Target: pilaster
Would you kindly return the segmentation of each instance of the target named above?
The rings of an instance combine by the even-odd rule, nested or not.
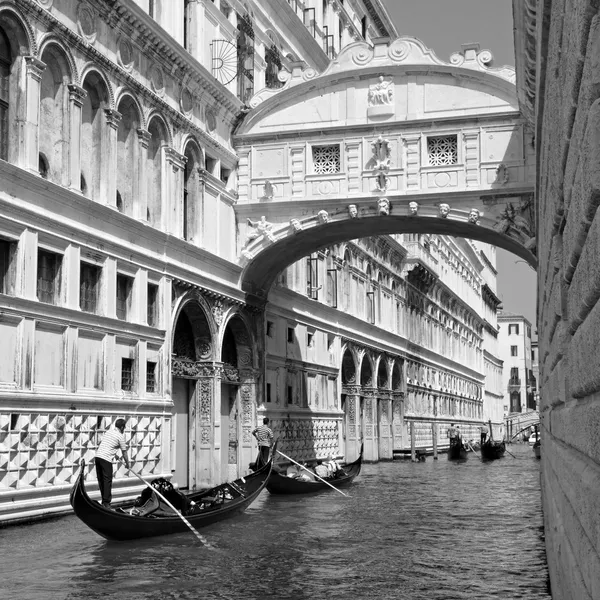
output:
[[[26,228],[21,234],[18,246],[18,256],[16,272],[16,282],[15,289],[16,295],[31,300],[37,300],[37,249],[38,235],[37,233]]]
[[[420,189],[420,153],[419,149],[421,137],[418,133],[417,135],[404,136],[404,141],[406,149],[406,167],[405,172],[406,179],[405,183],[407,191]]]
[[[139,146],[139,150],[138,155],[139,159],[138,178],[138,193],[134,200],[133,217],[138,220],[147,221],[147,210],[148,206],[147,197],[147,192],[148,184],[146,175],[147,169],[147,165],[148,151],[151,135],[149,131],[141,128],[137,130]]]
[[[183,237],[183,212],[184,208],[183,203],[183,170],[187,161],[187,158],[172,148],[165,149],[165,158],[167,167],[166,172],[167,176],[166,181],[166,200],[163,204],[162,219],[162,230],[179,237]]]
[[[100,197],[104,203],[110,206],[116,206],[117,179],[116,174],[119,167],[117,158],[118,130],[122,115],[118,111],[110,109],[104,109],[106,125],[102,131],[103,138],[101,146],[104,152],[102,159],[102,175],[100,183]]]
[[[480,184],[480,146],[479,139],[480,135],[478,130],[468,131],[463,132],[464,146],[465,181],[466,183],[466,187],[478,187]]]

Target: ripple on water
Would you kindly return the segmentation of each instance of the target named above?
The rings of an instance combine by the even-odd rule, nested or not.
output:
[[[264,492],[242,516],[201,530],[213,548],[205,548],[189,533],[128,543],[107,543],[72,516],[43,523],[0,530],[0,550],[4,564],[0,595],[15,600],[162,600],[166,599],[239,600],[333,600],[350,598],[360,600],[551,599],[548,593],[539,482],[539,465],[526,445],[510,447],[516,457],[484,464],[472,457],[462,464],[447,461],[445,456],[424,463],[396,462],[364,465],[362,473],[348,491],[349,499],[331,491],[312,496],[276,497]]]

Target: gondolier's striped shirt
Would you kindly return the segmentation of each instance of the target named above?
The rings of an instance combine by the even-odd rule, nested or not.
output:
[[[96,458],[101,458],[111,463],[117,451],[120,448],[122,452],[126,452],[126,445],[124,436],[118,429],[114,428],[105,433],[99,446],[96,452]]]
[[[258,441],[259,446],[270,446],[273,439],[273,432],[268,426],[263,424],[257,427],[253,432]]]

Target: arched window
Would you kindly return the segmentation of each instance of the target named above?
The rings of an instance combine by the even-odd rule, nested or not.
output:
[[[201,245],[202,239],[202,223],[201,219],[204,201],[200,179],[199,169],[202,165],[202,154],[198,146],[195,142],[191,141],[186,145],[184,154],[186,158],[184,170],[183,192],[181,212],[182,212],[182,229],[181,234],[183,238],[197,245]]]
[[[8,160],[8,126],[9,104],[9,87],[12,56],[8,39],[4,31],[0,27],[0,159],[4,160]]]
[[[140,116],[136,105],[131,97],[126,96],[119,102],[117,110],[121,115],[117,135],[117,191],[116,206],[119,211],[129,216],[140,217],[135,207],[138,202],[139,153],[140,145],[137,132],[140,127]]]
[[[82,86],[87,96],[83,99],[80,147],[81,151],[82,193],[95,200],[106,200],[101,198],[101,188],[107,183],[102,181],[102,170],[103,162],[108,154],[108,150],[105,146],[107,137],[103,128],[108,127],[103,109],[108,107],[108,98],[107,89],[101,77],[96,73],[90,73],[85,79]],[[86,185],[84,190],[83,181]]]
[[[39,147],[40,157],[39,164],[47,167],[47,178],[51,181],[63,185],[69,185],[68,155],[69,145],[69,77],[68,62],[62,50],[55,45],[51,45],[42,53],[42,62],[47,64],[42,76],[40,102]]]
[[[151,136],[148,147],[147,154],[146,176],[147,178],[147,219],[150,224],[157,228],[161,228],[162,211],[163,181],[163,156],[167,143],[167,137],[165,127],[158,117],[151,120],[148,130]]]

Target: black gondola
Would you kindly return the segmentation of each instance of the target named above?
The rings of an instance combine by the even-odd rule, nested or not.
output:
[[[350,484],[359,474],[361,469],[363,452],[362,446],[358,460],[343,466],[341,475],[325,479],[330,485],[317,479],[314,481],[305,481],[289,477],[284,473],[277,471],[275,467],[271,473],[266,486],[268,491],[273,494],[304,494],[327,490],[331,490],[331,486],[338,488],[344,487]]]
[[[451,438],[448,453],[448,460],[466,460],[468,456],[468,451],[464,446],[461,438]]]
[[[84,483],[85,463],[82,462],[80,473],[70,495],[70,501],[75,513],[87,526],[106,539],[120,541],[185,532],[189,531],[188,527],[180,516],[174,514],[165,504],[164,511],[161,502],[158,510],[147,516],[132,514],[126,510],[105,508],[87,494]],[[189,510],[181,511],[185,518],[194,528],[200,528],[228,518],[246,509],[257,497],[264,488],[271,474],[273,459],[273,454],[271,460],[259,470],[244,477],[212,488],[184,495],[179,493]],[[178,508],[171,498],[167,498]]]
[[[504,454],[506,450],[505,443],[504,441],[497,441],[489,439],[482,444],[480,449],[482,458],[486,460],[493,460],[501,458]]]

